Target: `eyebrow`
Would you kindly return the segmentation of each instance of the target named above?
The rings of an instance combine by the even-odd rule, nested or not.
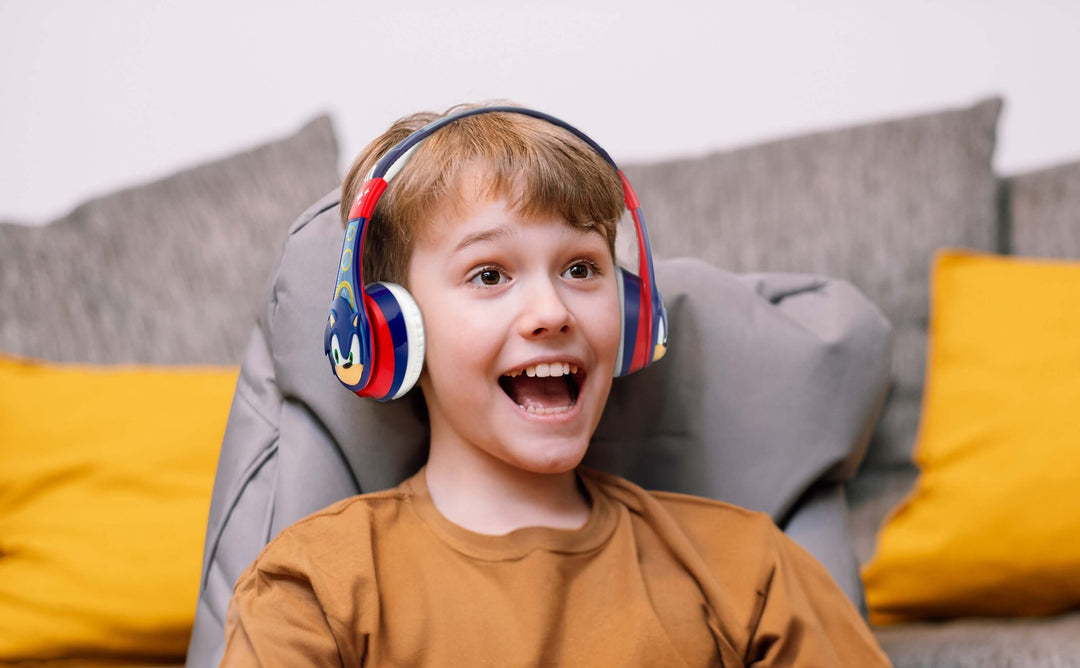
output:
[[[472,244],[490,242],[502,238],[506,238],[511,235],[509,226],[501,225],[488,229],[468,234],[457,244],[453,251],[455,253],[459,252]]]

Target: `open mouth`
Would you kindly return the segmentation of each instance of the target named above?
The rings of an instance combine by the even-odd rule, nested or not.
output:
[[[568,412],[575,404],[586,375],[584,370],[573,363],[565,361],[553,361],[528,366],[504,374],[498,378],[499,385],[511,400],[527,413],[539,415],[554,415]]]

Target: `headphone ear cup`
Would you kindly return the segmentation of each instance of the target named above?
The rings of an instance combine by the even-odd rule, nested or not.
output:
[[[616,271],[621,318],[621,328],[619,348],[614,373],[615,377],[621,377],[632,372],[631,364],[634,358],[635,347],[637,339],[640,304],[641,282],[637,276],[621,267],[617,267]]]
[[[420,309],[407,290],[395,283],[379,282],[368,285],[365,290],[369,298],[369,311],[372,330],[372,368],[369,380],[364,389],[364,395],[385,401],[399,398],[409,391],[418,380],[425,356],[425,333]]]

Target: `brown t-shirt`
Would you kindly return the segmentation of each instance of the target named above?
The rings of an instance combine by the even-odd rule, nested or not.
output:
[[[433,506],[422,470],[393,490],[350,497],[291,525],[273,540],[238,580],[227,615],[224,666],[300,666],[889,666],[862,618],[820,564],[776,527],[768,515],[694,496],[644,490],[627,480],[581,467],[577,471],[591,502],[590,516],[579,530],[527,527],[501,536],[475,533],[450,522]]]

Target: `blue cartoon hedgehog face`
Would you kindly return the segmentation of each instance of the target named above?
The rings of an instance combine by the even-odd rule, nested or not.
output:
[[[362,379],[364,368],[361,358],[361,346],[358,328],[358,314],[354,312],[348,299],[343,295],[339,295],[333,302],[324,335],[324,348],[331,364],[333,373],[345,384],[351,387],[357,386]]]

